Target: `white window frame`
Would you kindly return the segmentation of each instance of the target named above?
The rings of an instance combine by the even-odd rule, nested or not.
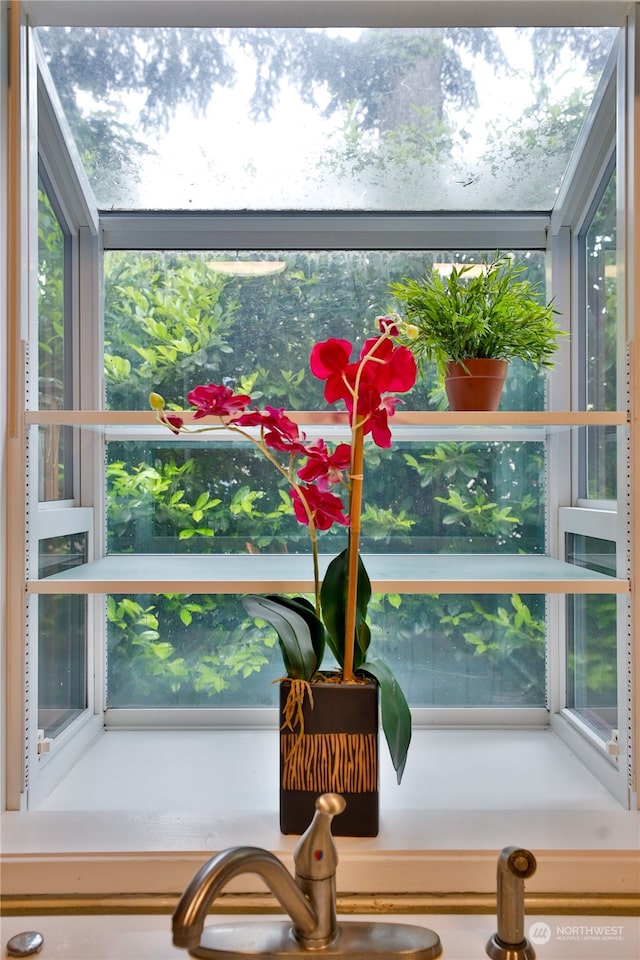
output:
[[[608,741],[600,736],[572,709],[567,706],[567,635],[566,602],[561,605],[556,648],[555,681],[551,690],[555,708],[551,711],[550,726],[593,773],[625,807],[630,803],[631,775],[631,729],[629,673],[630,633],[630,608],[628,595],[618,595],[616,602],[616,616],[618,645],[617,666],[618,734]],[[563,544],[566,534],[577,534],[616,542],[617,511],[579,507],[568,507],[560,510],[560,534]]]
[[[78,234],[78,260],[83,264],[79,276],[87,279],[86,285],[80,287],[79,299],[83,317],[93,317],[92,334],[87,352],[81,365],[84,369],[96,370],[101,368],[99,364],[99,346],[95,332],[97,328],[97,321],[100,293],[99,269],[100,246],[98,239],[100,231],[98,225],[97,215],[81,188],[87,208],[79,218],[75,217]],[[78,503],[84,505],[99,505],[102,501],[102,483],[99,473],[99,456],[95,446],[89,455],[90,467],[83,467]],[[438,233],[438,247],[467,248],[476,248],[481,245],[473,235],[473,225],[470,232],[470,223],[465,220],[464,235],[466,240],[461,242],[461,236],[454,242],[454,236],[457,232],[454,219],[442,218],[433,218],[431,226],[439,231],[450,229],[450,240],[445,244],[442,239],[442,231]],[[495,231],[496,246],[537,246],[537,244],[523,243],[522,238],[531,226],[531,223],[524,223],[524,218],[517,218],[509,223],[505,220],[502,224],[504,232]],[[499,4],[478,4],[472,15],[469,4],[459,4],[454,1],[441,7],[442,14],[446,20],[456,15],[456,9],[465,9],[466,13],[471,19],[478,18],[478,23],[486,24],[486,18],[498,18]],[[45,6],[38,0],[30,0],[26,8],[33,13],[36,20],[43,15],[48,18],[48,22],[56,22],[55,18],[60,17],[59,23],[71,22],[78,19],[78,10],[74,11],[65,3],[55,3],[55,16],[50,9],[47,15],[44,11]],[[557,267],[562,261],[563,251],[566,247],[566,225],[564,221],[555,232],[552,219],[548,252],[554,267],[554,276],[558,275]],[[153,21],[156,16],[165,17],[167,11],[160,4],[140,5],[134,1],[127,5],[131,16],[135,17],[142,10],[146,19],[148,17]],[[103,234],[107,241],[108,246],[120,242],[124,245],[128,245],[124,239],[118,241],[115,227],[117,216],[112,218],[105,218]],[[315,11],[313,15],[314,23],[326,20],[334,22],[334,13],[327,10],[327,4],[321,4],[317,7],[313,4],[307,2],[306,7],[309,11],[314,7]],[[91,391],[81,389],[79,401],[81,407],[97,409],[99,405],[95,402],[96,392],[100,386],[97,382]],[[604,17],[604,22],[610,23],[613,12],[614,3],[606,13],[597,10],[605,5],[600,3],[583,5],[589,8],[589,16],[597,22],[599,17]],[[90,19],[94,23],[98,7],[102,8],[109,5],[89,3],[78,5],[84,8],[81,15]],[[345,236],[341,223],[338,219],[332,226],[327,220],[327,231],[334,229],[336,233],[336,246],[344,246]],[[97,557],[101,555],[103,548],[103,538],[101,530],[101,523],[94,525],[94,545]],[[65,158],[62,164],[62,169],[66,168],[66,172],[79,181],[79,168],[72,158]],[[215,232],[219,241],[225,230],[231,231],[230,236],[235,232],[231,217],[229,221],[223,224],[219,219],[215,226]],[[368,24],[378,20],[378,15],[375,11],[376,5],[362,4],[360,8],[367,7],[365,18]],[[274,223],[265,218],[257,218],[254,226],[259,226],[261,221],[266,234],[273,236]],[[286,227],[286,232],[291,231],[291,241],[294,233],[300,234],[301,223],[299,218],[292,218],[290,225]],[[242,14],[238,9],[232,16],[233,20],[242,20],[244,13],[252,5],[238,3],[235,8],[243,8]],[[397,2],[393,13],[388,12],[381,18],[386,23],[389,16],[393,23],[402,2]],[[424,4],[430,13],[424,13],[430,23],[435,15],[436,4]],[[196,15],[197,4],[189,4],[189,10],[181,9],[180,16]],[[102,22],[106,22],[112,15],[105,10],[101,10],[99,17]],[[218,242],[217,247],[239,247],[236,235],[236,243]],[[627,3],[614,4],[620,15],[629,7]],[[158,219],[148,229],[158,238]],[[563,15],[560,8],[565,6],[559,1],[556,5],[560,23]],[[557,534],[552,534],[551,539],[556,541],[556,548],[560,537],[560,525]],[[515,229],[520,240],[516,243],[509,231]],[[428,224],[423,222],[416,225],[419,230],[423,231]],[[56,178],[56,182],[64,184],[66,177],[63,175]],[[126,230],[127,225],[121,217],[118,226]],[[52,154],[52,162],[57,161],[58,153],[56,149]],[[323,235],[323,245],[327,244],[329,236],[328,232]],[[190,226],[190,247],[194,248],[193,239]],[[422,236],[420,246],[429,247]],[[256,248],[255,233],[250,246]],[[572,198],[568,192],[566,196],[567,204]],[[548,9],[545,13],[545,23],[548,23]],[[487,234],[485,228],[483,234],[485,246]],[[554,395],[553,400],[554,407],[559,405]],[[99,715],[97,703],[93,715]],[[514,19],[511,12],[507,17],[507,21]],[[349,10],[349,3],[344,3],[344,9]],[[69,206],[73,208],[73,202],[69,196]],[[481,229],[483,225],[478,222],[475,227]],[[98,636],[98,644],[105,642]],[[118,19],[123,12],[119,8]],[[540,225],[535,223],[536,232]],[[211,244],[207,238],[206,246]],[[96,663],[102,658],[97,656]],[[175,219],[171,226],[176,226]],[[264,243],[267,247],[273,244]],[[185,227],[189,221],[185,219]],[[304,246],[309,246],[308,240]],[[482,5],[485,9],[479,10]],[[87,361],[91,364],[88,368]]]
[[[100,709],[102,701],[103,673],[96,649],[97,645],[92,639],[98,617],[96,607],[100,605],[99,598],[87,594],[85,650],[86,687],[87,701],[86,708],[54,737],[43,740],[37,722],[30,723],[27,732],[27,762],[29,805],[34,806],[52,790],[73,766],[79,757],[101,732],[103,725]],[[52,537],[85,534],[87,539],[88,555],[93,555],[93,542],[94,512],[92,508],[73,507],[62,505],[53,509],[49,503],[38,506],[35,523],[31,526],[38,532],[33,537],[28,553],[36,565],[39,541]],[[37,653],[38,623],[38,597],[30,596],[28,603],[27,622],[30,639],[29,670],[28,715],[38,721],[38,660]]]
[[[74,155],[73,142],[66,130],[65,120],[36,39],[29,36],[32,75],[38,80],[29,87],[28,113],[39,133],[29,143],[30,184],[35,184],[29,195],[29,263],[38,263],[38,191],[39,169],[42,165],[64,233],[69,239],[66,282],[69,287],[68,309],[72,340],[71,374],[74,408],[93,406],[100,401],[102,377],[92,372],[100,369],[96,320],[99,314],[98,255],[98,215],[79,158]],[[38,727],[37,596],[29,596],[25,617],[25,657],[29,681],[26,707],[27,727],[24,743],[24,787],[30,805],[35,804],[59,782],[104,728],[104,665],[101,653],[105,636],[102,598],[88,595],[85,639],[87,699],[86,709],[43,747]],[[86,533],[89,558],[95,557],[102,541],[100,524],[96,524],[93,505],[101,500],[100,445],[90,434],[74,429],[72,443],[72,499],[38,502],[38,426],[31,425],[26,432],[26,459],[28,514],[26,533],[26,577],[37,577],[39,542],[50,537]],[[31,354],[37,358],[38,298],[34,275],[28,275],[25,281],[30,291],[27,322],[32,340]],[[26,387],[28,408],[37,408],[37,359],[31,365]]]
[[[620,92],[626,76],[627,51],[621,42],[614,47],[603,77],[591,127],[585,130],[573,158],[573,163],[552,215],[550,244],[556,249],[557,277],[564,278],[560,296],[567,305],[571,321],[570,369],[577,372],[584,363],[583,349],[584,295],[580,288],[584,275],[582,235],[589,224],[595,202],[607,183],[615,156],[618,194],[618,275],[617,322],[618,328],[617,385],[618,407],[628,406],[629,376],[626,351],[628,313],[624,265],[627,260],[625,208],[625,167],[626,149],[624,124],[616,120],[625,111]],[[618,740],[614,742],[603,740],[567,706],[567,639],[566,603],[555,601],[557,641],[550,649],[550,726],[624,805],[633,803],[634,781],[631,730],[631,673],[630,669],[631,615],[629,595],[617,597],[618,671]],[[581,451],[579,432],[573,435],[571,444],[557,455],[563,458],[565,485],[564,503],[571,506],[558,506],[557,553],[564,558],[566,533],[582,534],[616,542],[617,576],[629,577],[629,520],[631,505],[627,480],[629,469],[629,427],[617,428],[618,498],[614,502],[580,497]],[[574,374],[567,381],[573,408],[582,404],[580,377]]]

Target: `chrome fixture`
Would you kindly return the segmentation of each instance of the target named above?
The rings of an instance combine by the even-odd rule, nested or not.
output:
[[[10,938],[6,946],[7,955],[10,957],[28,957],[37,953],[41,950],[44,943],[44,939],[41,933],[37,931],[25,931]]]
[[[176,946],[186,948],[193,957],[209,960],[226,960],[230,958],[255,957],[271,960],[303,958],[314,952],[331,959],[356,958],[371,960],[401,956],[407,960],[434,960],[443,952],[438,934],[425,928],[403,924],[352,921],[338,924],[336,913],[336,872],[338,857],[331,830],[331,820],[345,809],[345,799],[338,794],[326,793],[317,798],[313,820],[294,850],[295,880],[274,854],[261,848],[246,846],[230,848],[207,861],[196,874],[184,892],[173,915],[173,941]],[[254,873],[261,877],[293,922],[281,921],[265,921],[216,924],[204,928],[205,918],[217,895],[232,878],[243,873]]]
[[[524,880],[534,875],[537,865],[534,855],[526,849],[513,846],[503,849],[498,857],[497,874],[497,911],[498,931],[490,939],[486,946],[486,952],[492,960],[535,960],[535,950],[526,937],[524,931]]]

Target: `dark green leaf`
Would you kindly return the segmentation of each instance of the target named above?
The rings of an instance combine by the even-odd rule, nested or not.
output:
[[[310,680],[319,667],[324,647],[324,628],[313,611],[302,598],[297,598],[298,602],[281,597],[249,595],[243,598],[243,604],[250,615],[264,620],[271,624],[277,632],[287,676],[296,679]]]
[[[383,662],[379,660],[368,661],[362,665],[361,671],[373,676],[378,682],[380,690],[381,721],[391,756],[392,762],[397,775],[397,781],[399,785],[404,771],[409,746],[411,739],[411,714],[404,694],[390,668]]]
[[[338,663],[344,665],[344,646],[346,623],[346,605],[348,558],[348,551],[345,549],[330,562],[321,587],[321,602],[323,619],[328,633],[327,641]],[[366,620],[367,609],[371,594],[371,587],[369,577],[360,557],[358,557],[358,573],[356,615],[356,639],[353,669],[357,669],[364,659],[370,642],[370,633]]]
[[[326,641],[326,633],[325,626],[316,614],[314,605],[305,597],[299,596],[291,598],[273,595],[267,595],[267,599],[281,605],[298,614],[304,619],[308,626],[312,645],[315,652],[317,662],[316,671],[320,666],[324,657]]]

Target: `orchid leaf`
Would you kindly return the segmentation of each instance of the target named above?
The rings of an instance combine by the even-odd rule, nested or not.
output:
[[[329,646],[340,666],[344,668],[348,555],[346,548],[331,561],[324,576],[320,592],[323,619],[328,633],[327,640]],[[358,576],[356,606],[356,638],[353,669],[357,669],[364,660],[371,640],[370,630],[366,621],[367,608],[371,595],[371,584],[366,570],[360,556],[358,556]]]
[[[401,783],[411,738],[411,714],[405,697],[392,671],[383,661],[373,660],[363,663],[361,670],[377,680],[380,691],[381,722],[397,777],[397,784]]]
[[[317,660],[316,671],[320,666],[324,657],[326,642],[326,628],[316,613],[314,605],[306,598],[302,596],[297,596],[292,598],[280,596],[268,595],[268,599],[287,608],[303,617],[308,626],[312,645]]]
[[[325,644],[325,632],[323,624],[316,616],[313,607],[302,597],[291,599],[273,596],[249,595],[243,598],[243,605],[250,615],[268,622],[277,632],[286,673],[290,678],[297,679],[310,680],[317,670],[323,657]]]

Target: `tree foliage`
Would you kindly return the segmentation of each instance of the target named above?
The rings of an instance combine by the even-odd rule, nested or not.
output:
[[[154,307],[173,299],[164,293],[190,287],[190,296],[173,300],[173,331],[180,340],[190,314],[211,286],[211,271],[196,267],[207,255],[118,254],[107,257],[105,320],[109,355],[130,357],[130,398],[145,405],[149,371],[156,371],[164,390],[173,389],[174,400],[183,387],[228,371],[235,385],[259,382],[266,399],[274,392],[279,403],[304,409],[324,406],[307,365],[311,342],[328,335],[362,336],[368,317],[380,311],[390,278],[405,269],[410,259],[391,264],[387,255],[349,256],[293,254],[290,268],[270,278],[227,280],[215,302],[219,323],[206,326],[212,342],[200,344],[201,364],[193,366],[193,353],[185,352],[164,370],[165,333],[151,346],[150,334],[159,315]],[[384,451],[368,446],[366,505],[362,516],[365,551],[542,552],[543,454],[528,442],[487,443],[420,443]],[[261,459],[236,444],[190,444],[180,441],[109,443],[108,548],[114,552],[234,552],[307,551],[306,536],[292,516],[287,492],[268,482]],[[491,702],[497,673],[508,698],[538,703],[543,695],[543,651],[536,640],[515,649],[496,638],[513,627],[514,613],[493,598],[485,598],[477,609],[464,600],[466,615],[455,630],[452,617],[459,599],[390,596],[372,599],[372,627],[378,647],[417,703],[440,697],[425,666],[437,677],[446,674],[455,660],[467,681],[454,684],[448,695],[463,702]],[[180,610],[157,597],[139,600],[141,617],[155,616],[159,636],[140,639],[136,618],[120,616],[111,621],[114,646],[111,696],[116,704],[136,680],[141,702],[201,703],[238,696],[241,674],[234,664],[223,666],[231,655],[230,636],[252,670],[244,696],[255,696],[254,672],[278,675],[272,645],[259,653],[254,629],[237,598],[184,598]],[[113,374],[112,361],[107,365],[108,395],[122,399],[129,388]],[[323,550],[334,555],[344,544],[330,531]],[[123,669],[128,655],[125,625],[131,633],[132,674]],[[428,404],[428,389],[421,387],[411,406]],[[204,647],[200,626],[209,617],[212,631]],[[296,377],[284,376],[280,363],[298,370]],[[194,270],[202,278],[203,291],[193,285]],[[531,623],[542,624],[543,610],[531,615]],[[157,652],[159,660],[149,672],[145,665]],[[202,684],[203,663],[213,683]],[[182,617],[192,604],[188,631]],[[208,659],[221,644],[215,667]],[[516,378],[522,395],[527,377]],[[421,653],[436,644],[432,658]],[[483,647],[469,637],[484,636]]]

